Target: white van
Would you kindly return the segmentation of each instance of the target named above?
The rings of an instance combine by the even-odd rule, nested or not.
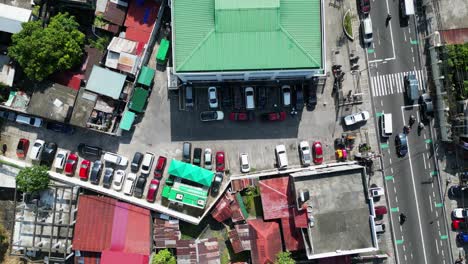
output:
[[[382,117],[381,115],[381,133],[382,137],[388,137],[392,135],[393,131],[392,118],[392,114],[390,113],[384,113]]]
[[[369,44],[372,43],[373,39],[372,22],[370,16],[369,16],[364,19],[363,19],[361,24],[362,26],[362,35],[363,41],[365,44]]]
[[[251,87],[247,87],[245,88],[246,104],[246,108],[247,110],[251,110],[255,109],[254,96],[254,89]]]
[[[408,16],[416,14],[415,13],[414,4],[413,0],[400,0],[401,12],[403,15],[404,16],[408,17]]]
[[[277,160],[278,169],[281,170],[286,169],[288,165],[288,160],[286,152],[286,149],[284,145],[277,145],[275,149],[275,152]]]
[[[108,152],[106,152],[103,157],[104,161],[109,163],[116,164],[122,166],[126,166],[128,162],[128,159],[120,155],[114,153]]]

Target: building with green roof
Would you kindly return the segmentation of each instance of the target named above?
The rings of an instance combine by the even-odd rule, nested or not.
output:
[[[325,56],[323,52],[324,43],[323,24],[323,8],[321,0],[200,0],[196,1],[188,0],[173,0],[171,8],[173,21],[172,45],[174,73],[183,81],[201,81],[210,80],[214,81],[235,80],[262,80],[295,79],[309,78],[323,74]]]

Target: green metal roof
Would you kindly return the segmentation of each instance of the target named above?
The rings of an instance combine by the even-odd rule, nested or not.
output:
[[[210,187],[212,183],[214,175],[212,171],[207,170],[194,165],[176,160],[173,159],[168,170],[168,174],[198,183],[202,185]]]
[[[157,62],[160,63],[165,63],[167,59],[167,54],[169,50],[170,45],[170,41],[169,41],[166,39],[162,39],[160,43],[160,44],[156,58]]]
[[[179,202],[191,206],[201,208],[205,207],[208,194],[207,192],[201,191],[196,188],[181,184],[179,189],[165,185],[162,192],[162,196],[169,200]],[[178,195],[181,195],[182,199],[178,199]]]
[[[148,86],[148,87],[152,85],[151,84],[153,80],[155,74],[155,70],[151,68],[144,66],[143,66],[140,71],[139,76],[137,80],[137,83]]]
[[[130,111],[125,111],[121,120],[120,125],[119,127],[124,130],[129,131],[131,128],[135,119],[135,113],[134,113]]]
[[[107,96],[114,99],[119,99],[121,93],[125,83],[126,75],[121,74],[95,65],[94,64],[91,74],[89,78],[85,89],[96,93],[102,95]]]
[[[147,100],[149,93],[149,91],[143,88],[139,87],[135,88],[135,89],[131,99],[129,103],[129,109],[133,111],[141,113],[143,110]]]
[[[322,56],[321,8],[320,0],[200,0],[178,0],[173,2],[173,15],[175,39],[174,43],[175,67],[178,72],[205,71],[250,70],[321,68]]]

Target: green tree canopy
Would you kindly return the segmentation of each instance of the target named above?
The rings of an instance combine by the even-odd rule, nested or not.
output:
[[[32,167],[28,167],[24,168],[20,171],[16,177],[16,181],[17,189],[21,191],[29,193],[33,193],[47,188],[50,180],[48,172],[48,168],[45,166],[34,166]]]
[[[176,259],[168,249],[162,249],[164,250],[160,250],[158,253],[154,255],[152,259],[151,264],[176,264]]]
[[[8,50],[8,55],[16,61],[23,69],[28,78],[32,80],[41,81],[56,71],[69,69],[80,62],[83,54],[83,47],[85,39],[85,35],[78,30],[79,24],[76,22],[74,17],[67,14],[60,13],[52,17],[48,26],[43,28],[40,21],[32,21],[23,23],[23,29],[12,36],[12,44]]]
[[[275,264],[295,264],[295,262],[291,257],[291,253],[287,251],[285,252],[281,252],[277,254],[277,258],[276,259]]]

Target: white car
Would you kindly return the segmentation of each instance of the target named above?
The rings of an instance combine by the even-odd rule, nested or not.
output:
[[[209,87],[208,90],[208,95],[209,107],[214,109],[218,108],[217,90],[217,88],[215,87]]]
[[[133,193],[136,178],[136,174],[134,173],[129,173],[124,182],[124,187],[123,191],[125,195],[127,195],[131,196]]]
[[[363,111],[349,115],[344,118],[345,124],[348,126],[353,125],[358,123],[367,121],[370,117],[370,115],[368,111]]]
[[[467,217],[468,217],[468,209],[464,208],[457,208],[452,211],[452,217],[454,218],[463,219]]]
[[[204,168],[210,170],[212,169],[212,150],[210,148],[206,148],[204,151]]]
[[[104,161],[109,163],[116,164],[122,166],[127,166],[128,162],[128,159],[125,157],[115,153],[107,152],[106,152],[103,157]]]
[[[254,94],[254,88],[250,87],[246,87],[245,89],[246,103],[246,108],[247,110],[251,110],[255,109]]]
[[[240,169],[242,173],[246,173],[250,172],[250,167],[248,155],[247,153],[241,153],[240,156]]]
[[[301,141],[299,144],[299,153],[301,160],[302,165],[305,166],[310,166],[311,162],[311,150],[308,142],[306,141]]]
[[[150,172],[151,171],[154,159],[154,154],[149,152],[146,152],[143,158],[143,159],[141,167],[140,173],[144,175],[148,175]]]
[[[117,170],[114,175],[114,178],[112,184],[112,188],[117,191],[120,191],[122,188],[124,183],[125,177],[126,174],[124,170]]]
[[[68,156],[68,151],[64,150],[59,150],[55,158],[54,164],[54,168],[58,169],[62,169],[64,168],[65,162]]]
[[[290,106],[291,102],[291,87],[288,85],[283,85],[281,88],[282,93],[283,97],[283,106],[287,107]]]
[[[369,189],[369,194],[371,198],[383,196],[384,194],[384,189],[381,187],[374,187]]]
[[[29,157],[33,160],[40,160],[41,153],[42,153],[45,142],[44,140],[37,139],[34,143],[29,154]]]
[[[286,149],[284,145],[277,145],[275,148],[275,152],[277,161],[278,169],[286,169],[288,165],[288,160],[286,152]]]

